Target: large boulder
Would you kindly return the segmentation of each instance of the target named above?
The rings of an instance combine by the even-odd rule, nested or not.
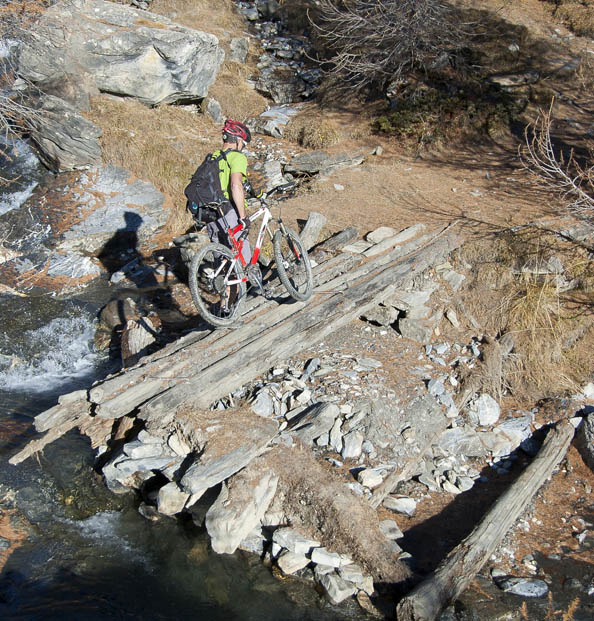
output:
[[[31,138],[38,147],[40,158],[49,169],[55,172],[61,172],[101,165],[101,151],[99,139],[102,133],[100,128],[82,116],[75,107],[64,100],[51,95],[29,98],[30,106],[36,111],[31,117]]]
[[[91,75],[95,85],[100,91],[135,98],[149,105],[195,101],[205,97],[224,58],[224,53],[216,36],[181,26],[163,17],[127,6],[101,0],[63,0],[46,10],[24,39],[18,67],[18,75],[43,89],[48,85],[58,97],[61,84],[66,91],[72,83],[72,76]]]

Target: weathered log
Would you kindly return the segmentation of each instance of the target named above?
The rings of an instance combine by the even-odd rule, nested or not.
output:
[[[66,433],[86,420],[92,420],[87,411],[83,411],[79,410],[77,414],[70,418],[61,422],[52,428],[40,438],[29,442],[21,451],[10,458],[8,462],[12,465],[17,465],[35,453],[41,451],[46,445],[51,443],[59,438]]]
[[[367,308],[380,302],[435,261],[445,257],[460,241],[450,236],[416,252],[406,259],[395,265],[390,264],[380,272],[357,283],[350,283],[342,294],[330,296],[318,304],[298,303],[294,305],[303,311],[295,314],[292,321],[278,324],[231,355],[205,369],[200,376],[176,385],[143,405],[144,416],[152,417],[176,408],[186,401],[197,407],[207,408],[214,400],[225,396],[262,372],[262,365],[281,360],[307,348],[358,317]]]
[[[570,422],[564,421],[550,429],[543,445],[537,456],[522,474],[498,500],[481,522],[464,541],[451,551],[434,572],[399,603],[397,607],[397,621],[432,621],[439,615],[440,611],[464,591],[501,541],[509,529],[531,501],[534,495],[551,475],[554,469],[564,457],[574,435],[574,427]]]

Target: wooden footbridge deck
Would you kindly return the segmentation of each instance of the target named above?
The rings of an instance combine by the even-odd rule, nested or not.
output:
[[[115,421],[133,413],[145,421],[158,418],[161,423],[172,420],[181,406],[208,409],[212,403],[259,376],[272,365],[310,347],[411,283],[413,278],[428,268],[442,262],[461,240],[448,229],[423,235],[423,225],[416,225],[370,247],[361,254],[344,251],[314,266],[314,294],[307,302],[294,302],[278,287],[273,301],[258,297],[248,301],[238,327],[192,332],[141,360],[135,365],[97,382],[88,390],[82,390],[60,397],[58,404],[35,418],[35,429],[45,435],[32,441],[19,453],[11,458],[10,463],[17,464],[76,426],[91,438],[93,446],[104,445],[112,435]]]

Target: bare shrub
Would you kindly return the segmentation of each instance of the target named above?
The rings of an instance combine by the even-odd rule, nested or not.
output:
[[[389,83],[414,70],[427,70],[446,65],[452,53],[460,44],[463,38],[463,28],[455,19],[452,7],[438,0],[320,0],[317,4],[317,16],[314,23],[320,37],[333,54],[331,75],[335,77],[339,86],[360,91],[372,86],[384,91]]]
[[[337,126],[331,121],[327,119],[320,119],[319,115],[306,114],[304,115],[299,115],[292,120],[285,129],[284,137],[305,147],[305,148],[320,149],[333,145],[339,142],[341,135]]]
[[[560,195],[568,211],[572,214],[582,219],[594,221],[594,149],[594,145],[589,145],[589,158],[584,162],[579,162],[573,149],[566,155],[555,148],[551,135],[552,124],[552,104],[547,112],[541,112],[535,122],[527,126],[525,133],[525,144],[520,154],[524,166],[536,175],[538,181]]]

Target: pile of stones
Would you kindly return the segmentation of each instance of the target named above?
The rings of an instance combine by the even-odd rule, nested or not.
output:
[[[253,81],[255,88],[270,98],[277,104],[287,104],[307,99],[313,95],[321,79],[322,73],[321,69],[306,62],[309,45],[305,37],[298,37],[288,34],[285,30],[280,2],[265,0],[237,1],[239,8],[250,24],[264,51],[257,65],[260,74]]]

